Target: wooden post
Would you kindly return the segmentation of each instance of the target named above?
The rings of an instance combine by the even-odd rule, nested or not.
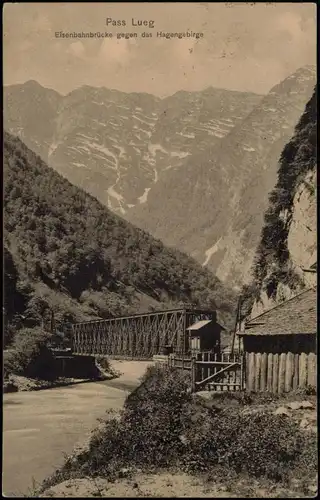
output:
[[[267,364],[267,391],[268,391],[272,392],[273,382],[273,355],[272,353],[268,353]]]
[[[245,370],[244,374],[245,384],[246,390],[249,390],[249,353],[247,352],[245,352]]]
[[[316,354],[311,352],[308,356],[308,366],[307,381],[308,385],[315,388],[316,386],[316,376],[317,372],[316,367]]]
[[[214,352],[211,357],[212,362],[213,361],[217,361],[218,360],[218,356],[217,352]],[[210,371],[210,375],[213,375],[216,371],[216,365],[215,365],[211,367]],[[214,391],[218,390],[217,389],[217,386],[211,386]]]
[[[196,388],[196,359],[192,354],[191,363],[191,392],[195,392]]]
[[[247,375],[248,387],[248,391],[250,392],[254,392],[255,388],[255,354],[254,352],[250,352],[249,354],[248,352],[248,362],[247,369],[248,377]]]
[[[255,353],[256,362],[255,365],[255,371],[254,390],[255,392],[259,392],[260,390],[260,385],[261,367],[261,353]]]
[[[242,353],[240,359],[241,364],[240,369],[240,391],[244,390],[244,378],[245,360],[245,353]]]
[[[238,301],[236,315],[234,330],[232,339],[231,350],[231,354],[233,354],[234,350],[235,339],[238,325],[238,321],[240,320],[241,302],[241,300],[242,298],[240,294]]]
[[[262,391],[266,391],[267,387],[267,353],[265,352],[261,354],[261,366],[260,385],[260,390]]]
[[[285,386],[286,363],[286,353],[282,353],[280,354],[279,367],[279,374],[278,389],[278,393],[280,394],[284,392]]]
[[[295,353],[293,363],[294,363],[293,370],[293,380],[292,384],[293,386],[293,390],[295,390],[298,388],[299,384],[299,354],[297,353]]]
[[[293,388],[293,383],[294,363],[294,355],[292,352],[288,352],[287,355],[286,359],[285,378],[285,392],[290,392]]]
[[[203,364],[201,367],[201,378],[203,381],[206,377],[205,376],[205,368]],[[201,352],[201,361],[205,361],[204,356],[204,352]]]
[[[305,388],[307,384],[307,357],[306,353],[302,352],[300,355],[299,360],[299,388]]]
[[[278,353],[274,353],[273,356],[273,372],[272,391],[273,393],[277,393],[278,391],[278,385],[279,373],[278,375],[279,369],[279,355]]]
[[[205,368],[205,378],[208,378],[209,374],[209,365],[206,365]],[[204,361],[210,361],[209,358],[209,354],[210,353],[206,352],[204,354]]]

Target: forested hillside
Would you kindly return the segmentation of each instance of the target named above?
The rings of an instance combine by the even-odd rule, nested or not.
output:
[[[281,156],[277,183],[269,196],[269,207],[264,216],[264,226],[262,230],[253,268],[253,285],[247,289],[247,294],[251,299],[251,304],[255,299],[257,304],[262,301],[265,309],[267,302],[277,302],[286,298],[308,285],[309,276],[303,272],[303,267],[307,268],[316,261],[317,246],[316,227],[316,169],[317,115],[316,88],[295,130],[295,134],[285,147]]]
[[[136,228],[107,209],[94,198],[71,184],[49,167],[17,138],[5,132],[4,141],[4,202],[5,276],[8,283],[6,287],[6,313],[10,323],[17,322],[16,312],[22,315],[18,324],[38,324],[49,305],[54,309],[58,321],[86,319],[170,307],[188,303],[203,307],[218,308],[227,324],[233,309],[233,296],[220,281],[190,258],[178,251],[167,249],[162,243],[143,231]]]

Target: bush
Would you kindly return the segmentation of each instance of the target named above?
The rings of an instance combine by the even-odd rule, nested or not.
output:
[[[225,426],[227,434],[229,429],[233,425],[235,439],[227,453],[223,458],[233,468],[238,472],[245,470],[251,475],[256,476],[264,476],[278,480],[283,479],[300,453],[302,448],[302,435],[298,430],[297,425],[293,422],[283,420],[283,417],[269,414],[240,416],[235,423],[232,415],[228,425],[227,419],[223,418],[220,426],[215,427],[215,431],[221,440],[222,431],[221,427]]]
[[[104,371],[109,373],[111,369],[111,365],[108,357],[104,356],[97,356],[96,359],[96,363],[97,363],[99,367],[101,367]]]
[[[160,466],[172,463],[175,457],[179,455],[183,446],[179,437],[183,429],[183,416],[191,403],[192,397],[188,390],[189,385],[184,377],[173,370],[159,367],[151,367],[148,371],[141,385],[126,399],[123,422],[126,427],[129,451],[129,459],[134,460],[138,463],[150,463]]]
[[[103,378],[107,377],[108,378],[116,378],[120,376],[121,372],[115,369],[110,362],[109,358],[106,356],[98,356],[94,359],[96,360],[96,365],[100,373]]]
[[[315,387],[310,385],[308,385],[304,388],[299,388],[296,390],[296,394],[298,394],[301,396],[308,396],[317,395],[317,391]]]
[[[216,403],[219,406],[224,405],[222,406],[227,406],[233,403],[237,403],[237,404],[242,406],[249,405],[253,403],[252,393],[250,394],[244,391],[234,392],[228,392],[223,391],[219,392],[212,392],[212,401]]]
[[[81,477],[85,475],[115,477],[122,467],[142,467],[145,471],[159,468],[178,467],[186,472],[195,473],[209,471],[217,467],[233,469],[236,473],[245,472],[254,477],[264,476],[277,481],[285,479],[289,470],[298,466],[303,468],[316,462],[316,453],[311,450],[297,424],[280,416],[266,413],[246,415],[241,413],[239,408],[226,408],[222,410],[197,397],[191,396],[186,379],[177,372],[164,367],[150,367],[144,377],[141,385],[129,395],[125,403],[124,409],[119,418],[111,418],[93,438],[88,449],[73,460],[68,460],[58,475],[64,479],[77,475]],[[302,450],[309,450],[303,459]],[[308,454],[314,454],[313,463]]]
[[[18,391],[18,387],[13,381],[9,379],[10,380],[5,380],[3,384],[3,392],[6,393],[16,392]]]
[[[128,396],[121,418],[112,418],[105,423],[105,427],[92,438],[88,451],[83,452],[74,460],[68,460],[56,478],[88,475],[92,476],[103,475],[112,476],[122,467],[129,465],[143,465],[145,468],[172,465],[181,453],[183,446],[179,437],[181,433],[184,409],[192,400],[186,380],[176,372],[165,368],[153,368],[149,367],[141,385]]]
[[[56,378],[56,369],[55,360],[51,350],[47,347],[47,343],[51,335],[39,328],[29,329],[25,328],[18,331],[15,336],[11,350],[4,361],[4,371],[5,377],[11,373],[28,377],[48,380],[52,380]]]
[[[300,459],[302,451],[307,447],[304,435],[300,431],[298,426],[294,421],[284,420],[281,416],[265,413],[247,415],[240,413],[239,409],[230,407],[214,415],[196,430],[192,427],[186,435],[188,442],[188,447],[182,461],[182,467],[187,472],[193,472],[206,471],[218,464],[224,467],[233,469],[238,473],[245,472],[254,477],[266,477],[278,481],[284,480]]]

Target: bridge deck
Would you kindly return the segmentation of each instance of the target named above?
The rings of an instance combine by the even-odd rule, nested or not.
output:
[[[73,324],[71,328],[72,342],[72,351],[77,354],[88,354],[107,355],[128,358],[152,359],[153,355],[159,354],[165,345],[171,345],[175,352],[184,353],[189,349],[189,334],[186,329],[192,324],[203,319],[216,320],[216,312],[197,309],[181,308],[119,317],[102,320],[97,320]]]

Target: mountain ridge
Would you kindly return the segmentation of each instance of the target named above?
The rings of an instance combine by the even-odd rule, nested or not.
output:
[[[58,321],[74,321],[176,307],[186,303],[218,310],[227,323],[231,320],[234,307],[234,295],[212,275],[189,257],[178,251],[166,249],[162,243],[110,211],[90,195],[73,185],[48,166],[18,138],[4,132],[4,217],[5,269],[8,295],[6,301],[10,324],[18,320],[15,311],[24,316],[28,326],[39,324],[48,308],[53,308]],[[15,302],[17,307],[7,306]]]
[[[140,227],[147,228],[157,237],[165,241],[167,245],[181,248],[202,263],[208,264],[223,281],[233,280],[235,284],[249,279],[251,263],[262,225],[262,217],[266,207],[268,194],[275,185],[278,161],[285,143],[289,141],[306,104],[312,93],[315,82],[313,70],[302,69],[297,72],[296,78],[290,77],[273,88],[248,115],[241,124],[235,127],[216,145],[207,149],[204,155],[192,156],[186,160],[184,168],[184,194],[189,203],[182,202],[177,189],[179,174],[178,169],[167,174],[166,184],[162,186],[157,185],[152,189],[159,189],[157,194],[150,192],[150,202],[142,207],[134,208],[127,217]],[[160,199],[160,192],[166,192],[168,197],[163,210]],[[306,80],[301,83],[301,75],[305,75]],[[184,211],[178,208],[183,203]]]
[[[9,130],[17,135],[62,175],[94,196],[110,209],[163,241],[171,247],[179,248],[193,257],[201,264],[208,267],[224,281],[236,285],[249,281],[251,265],[263,220],[268,193],[275,186],[278,161],[284,144],[288,142],[310,96],[315,82],[315,68],[309,65],[302,68],[272,88],[267,96],[210,87],[198,92],[178,91],[172,96],[160,98],[144,93],[127,93],[109,90],[104,87],[83,86],[72,91],[62,99],[54,114],[49,106],[46,120],[53,124],[49,129],[35,106],[21,113],[21,106],[5,106],[5,124]],[[39,121],[39,130],[29,124]]]
[[[193,153],[192,149],[205,147],[207,141],[217,141],[230,130],[234,123],[245,115],[260,98],[259,95],[208,88],[200,92],[178,92],[173,96],[159,98],[146,93],[125,93],[100,87],[83,86],[60,98],[54,116],[49,108],[46,121],[42,118],[42,114],[38,115],[37,107],[33,106],[21,114],[21,95],[17,94],[16,113],[12,98],[9,104],[6,95],[14,94],[16,88],[6,88],[4,101],[5,107],[4,117],[5,126],[8,131],[19,136],[25,143],[61,174],[79,186],[84,188],[113,210],[123,215],[135,205],[145,203],[152,185],[156,183],[163,170],[181,164],[187,156]],[[34,121],[41,121],[42,136],[47,127],[47,121],[54,124],[54,130],[50,130],[40,142],[30,127]],[[238,102],[240,95],[245,102]]]

